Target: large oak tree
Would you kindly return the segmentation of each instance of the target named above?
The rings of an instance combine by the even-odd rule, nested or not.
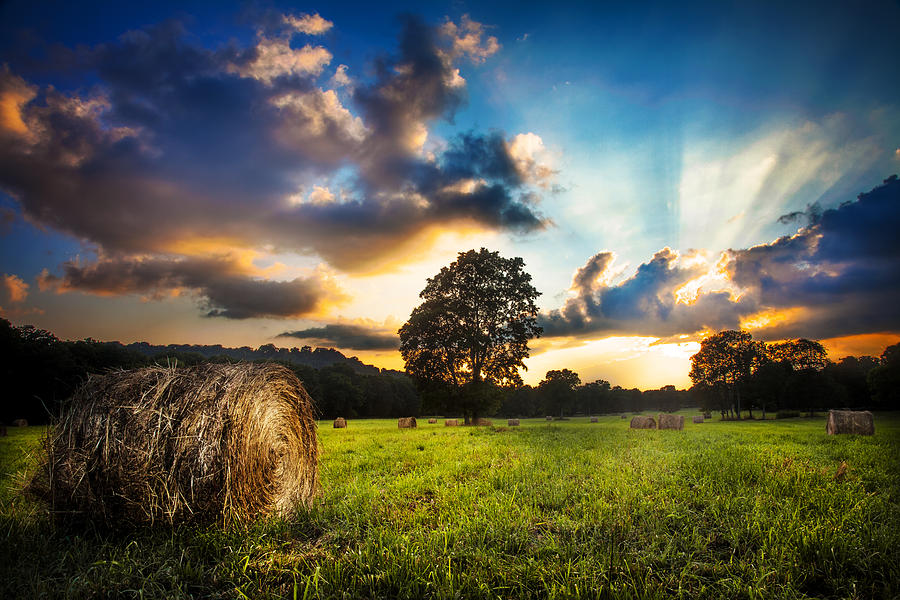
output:
[[[520,368],[524,368],[523,359],[528,357],[527,341],[543,332],[536,322],[537,309],[535,301],[539,293],[532,285],[521,258],[506,258],[483,248],[460,253],[454,262],[429,279],[420,296],[424,302],[413,310],[408,321],[399,331],[401,342],[400,350],[408,373],[416,382],[426,399],[444,410],[461,412],[468,422],[495,409],[501,400],[497,386],[521,384]]]

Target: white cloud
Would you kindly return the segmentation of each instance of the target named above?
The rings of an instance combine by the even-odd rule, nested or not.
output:
[[[323,18],[317,13],[312,15],[306,14],[302,14],[298,17],[291,15],[285,15],[283,18],[284,23],[288,25],[298,32],[310,35],[319,35],[325,33],[333,27],[333,23]]]
[[[459,26],[448,18],[439,30],[452,41],[452,52],[454,56],[468,56],[471,61],[477,63],[482,63],[490,56],[496,53],[501,47],[495,36],[488,36],[483,41],[485,26],[478,22],[471,20],[467,14],[462,16]]]
[[[541,137],[533,133],[517,134],[508,145],[508,150],[524,180],[533,183],[546,187],[556,173],[549,162],[550,157]]]
[[[256,46],[257,54],[254,60],[246,64],[232,66],[232,71],[238,72],[242,77],[251,77],[269,83],[277,77],[290,74],[318,76],[331,61],[332,55],[328,50],[320,46],[312,46],[308,44],[298,49],[291,48],[289,40],[285,38],[269,38],[263,37]]]

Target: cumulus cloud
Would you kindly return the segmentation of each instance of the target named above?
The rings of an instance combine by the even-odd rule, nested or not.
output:
[[[736,327],[742,313],[751,311],[752,302],[746,299],[736,301],[729,291],[720,289],[706,291],[687,303],[679,292],[689,282],[701,277],[708,271],[709,265],[692,260],[692,256],[682,256],[667,247],[655,254],[650,261],[640,265],[631,276],[619,283],[613,283],[613,265],[615,257],[612,252],[601,252],[590,258],[574,275],[571,290],[575,294],[559,309],[542,315],[541,320],[545,337],[566,336],[584,337],[621,334],[665,337],[685,333],[693,333],[704,330]]]
[[[27,298],[29,285],[15,274],[4,274],[2,280],[2,288],[3,302],[18,303],[24,302]]]
[[[322,46],[313,46],[308,44],[299,49],[292,48],[288,38],[264,38],[251,51],[244,53],[239,61],[232,64],[229,68],[244,77],[254,78],[270,84],[278,77],[293,75],[319,75],[332,59],[332,54]]]
[[[616,283],[612,252],[601,252],[590,258],[573,276],[572,295],[561,309],[541,315],[545,336],[647,335],[667,338],[729,328],[750,327],[763,339],[794,337],[825,338],[900,330],[900,314],[893,308],[900,299],[900,248],[895,239],[900,226],[900,183],[894,175],[878,187],[830,210],[811,208],[790,218],[808,218],[811,222],[796,234],[747,249],[726,251],[714,265],[697,253],[681,255],[667,248],[656,253],[651,260],[639,266],[630,277]]]
[[[458,25],[448,18],[439,30],[442,34],[452,41],[451,50],[454,56],[465,56],[475,63],[482,63],[489,57],[499,51],[500,45],[496,37],[492,36],[485,37],[485,26],[471,19],[468,14],[464,14]]]
[[[160,299],[168,295],[179,295],[182,291],[196,294],[208,316],[241,319],[260,317],[281,318],[305,316],[318,311],[327,303],[340,298],[340,293],[323,276],[313,276],[285,281],[264,280],[248,274],[245,266],[233,257],[223,256],[210,258],[158,257],[144,258],[102,257],[93,263],[83,263],[78,260],[69,261],[63,264],[61,277],[45,271],[38,277],[39,289],[61,293],[77,291],[102,295],[138,294],[154,299]]]
[[[522,166],[521,144],[499,132],[466,134],[432,158],[422,152],[432,122],[451,117],[466,97],[453,61],[461,57],[450,38],[412,16],[404,20],[397,54],[377,59],[371,79],[355,84],[345,101],[317,80],[331,54],[307,45],[296,50],[280,34],[263,32],[248,49],[232,45],[212,50],[194,44],[178,22],[123,35],[114,42],[78,51],[78,64],[99,82],[87,96],[34,86],[4,67],[0,74],[3,113],[0,123],[0,187],[17,199],[24,218],[84,240],[107,256],[131,261],[150,256],[173,257],[186,239],[224,247],[315,255],[343,271],[369,269],[432,229],[464,224],[495,230],[534,231],[547,223],[537,210],[535,180]],[[478,148],[489,166],[468,164],[453,152],[465,147]],[[314,202],[297,202],[316,186],[342,192],[332,200],[317,192]],[[463,21],[464,37],[478,30],[471,21]]]
[[[285,331],[276,337],[290,337],[308,341],[322,345],[355,350],[395,350],[399,348],[399,338],[396,333],[354,324],[327,324],[321,327],[316,327],[293,331]]]
[[[311,15],[303,13],[299,16],[287,15],[283,15],[283,22],[299,33],[310,35],[320,35],[328,31],[333,27],[333,23],[323,18],[317,13]]]

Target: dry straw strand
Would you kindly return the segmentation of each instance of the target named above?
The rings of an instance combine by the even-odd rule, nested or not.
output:
[[[246,523],[258,517],[273,514],[287,516],[312,501],[318,486],[318,451],[312,400],[292,371],[280,365],[240,363],[179,368],[155,367],[90,376],[69,401],[59,420],[45,438],[46,459],[30,483],[28,490],[48,503],[52,512],[101,519],[110,525],[221,519],[226,523]]]
[[[868,411],[852,411],[830,410],[826,425],[826,431],[827,435],[843,434],[874,435],[874,417],[872,413]]]

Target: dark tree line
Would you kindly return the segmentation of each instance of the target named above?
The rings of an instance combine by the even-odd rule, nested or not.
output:
[[[676,389],[672,384],[656,390],[625,389],[619,386],[611,386],[608,381],[600,380],[582,384],[578,375],[568,369],[550,370],[537,387],[526,385],[504,389],[503,400],[497,414],[506,417],[538,417],[543,416],[566,417],[576,415],[597,415],[649,411],[673,412],[686,407],[696,406],[696,402],[689,391]]]
[[[100,342],[95,340],[63,341],[48,331],[29,326],[16,327],[0,318],[0,350],[4,388],[0,403],[0,424],[7,424],[16,419],[24,419],[33,424],[46,424],[88,375],[115,369],[129,369],[155,365],[189,366],[209,362],[236,362],[241,359],[278,361],[294,370],[314,400],[318,416],[324,418],[391,417],[419,414],[422,401],[411,381],[400,372],[377,369],[330,349],[279,349],[268,343],[256,350],[225,348],[221,354],[211,354],[210,350],[222,346],[151,346],[144,343],[125,346],[117,342]],[[327,365],[318,368],[300,361]]]
[[[720,413],[723,418],[736,418],[746,410],[752,419],[754,408],[765,418],[768,412],[811,414],[831,408],[863,408],[877,410],[895,410],[899,408],[898,393],[900,382],[900,345],[889,346],[880,357],[845,357],[836,363],[828,360],[825,348],[817,341],[801,339],[770,343],[754,340],[749,332],[726,330],[704,339],[699,352],[692,357],[691,378],[694,384],[690,391],[704,410]]]

